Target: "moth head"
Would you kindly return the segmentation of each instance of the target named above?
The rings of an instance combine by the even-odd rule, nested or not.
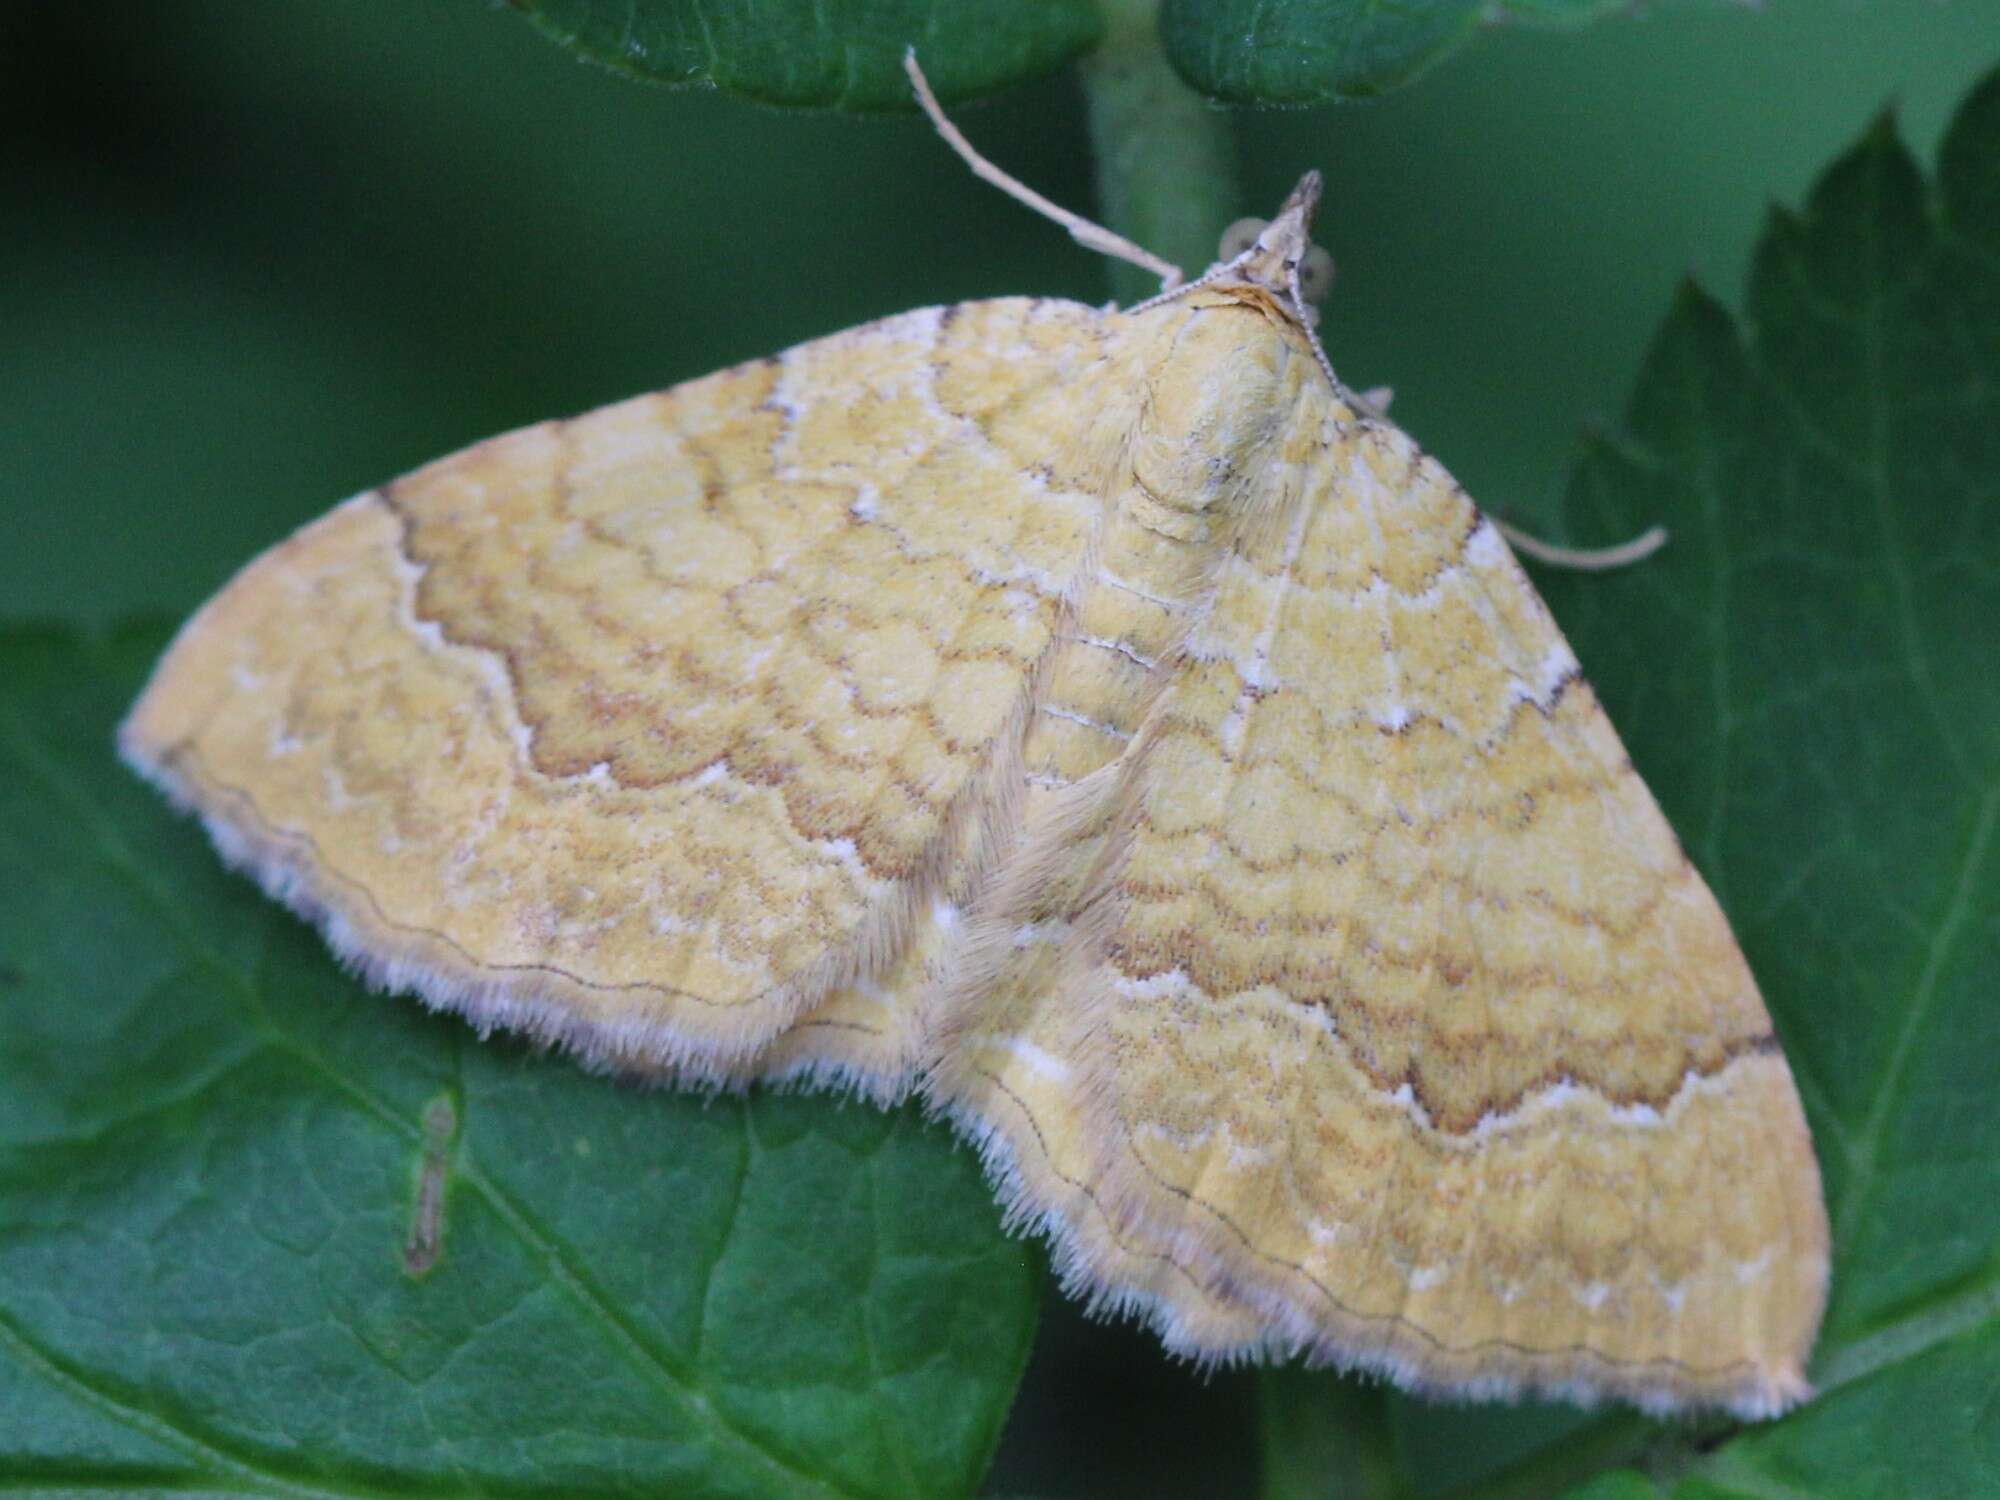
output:
[[[1333,280],[1334,264],[1328,252],[1310,240],[1311,223],[1323,188],[1319,173],[1311,170],[1302,178],[1273,220],[1239,219],[1225,230],[1218,249],[1219,267],[1227,267],[1232,276],[1275,292],[1294,305],[1310,324],[1313,307],[1325,297]]]

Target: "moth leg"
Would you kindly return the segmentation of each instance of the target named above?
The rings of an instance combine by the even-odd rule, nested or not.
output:
[[[1664,527],[1656,524],[1637,536],[1623,543],[1603,548],[1577,549],[1546,542],[1496,517],[1491,517],[1495,526],[1515,550],[1545,565],[1581,571],[1606,571],[1636,563],[1650,556],[1666,544],[1669,535]]]

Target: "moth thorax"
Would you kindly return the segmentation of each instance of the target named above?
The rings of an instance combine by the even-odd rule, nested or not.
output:
[[[1251,308],[1224,305],[1192,310],[1157,370],[1132,447],[1133,472],[1140,486],[1162,505],[1196,514],[1227,507],[1253,476],[1267,472],[1270,449],[1282,433],[1299,385],[1293,351],[1265,315]]]

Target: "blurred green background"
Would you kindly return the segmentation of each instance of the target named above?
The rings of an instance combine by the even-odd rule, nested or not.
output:
[[[780,113],[714,94],[661,92],[577,64],[503,9],[467,0],[139,0],[88,5],[0,3],[0,613],[103,623],[139,610],[184,614],[252,553],[335,500],[487,433],[671,382],[868,318],[926,303],[1025,291],[1103,299],[1104,269],[1055,230],[971,179],[920,122]],[[1926,156],[1951,105],[2000,50],[2000,0],[1777,0],[1766,8],[1675,4],[1571,34],[1499,30],[1387,101],[1240,118],[1246,212],[1266,212],[1307,165],[1329,174],[1321,234],[1342,268],[1323,333],[1348,382],[1397,388],[1396,416],[1492,509],[1548,530],[1578,429],[1616,421],[1643,349],[1684,274],[1733,299],[1766,202],[1795,200],[1814,173],[1889,103]],[[1128,1329],[1092,1327],[1053,1301],[991,1487],[1042,1494],[1220,1493],[1253,1462],[1252,1387],[1242,1374],[1200,1379]],[[959,113],[975,141],[1052,197],[1088,210],[1091,172],[1077,82],[1064,75]],[[1401,1433],[1419,1474],[1461,1478],[1566,1417],[1494,1412],[1490,1451],[1432,1451],[1413,1405]]]

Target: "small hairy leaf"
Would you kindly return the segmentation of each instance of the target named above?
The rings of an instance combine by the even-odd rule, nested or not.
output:
[[[1102,26],[1093,0],[1009,0],[1000,6],[976,0],[509,0],[549,37],[583,56],[640,79],[669,84],[711,83],[733,93],[775,104],[862,111],[901,110],[915,107],[901,60],[913,45],[935,90],[946,101],[976,96],[1044,74],[1096,45]]]
[[[256,1493],[930,1497],[969,1494],[988,1460],[1032,1338],[1039,1258],[1003,1235],[975,1163],[915,1113],[770,1094],[709,1099],[622,1086],[355,986],[313,935],[220,865],[200,834],[115,763],[110,733],[166,637],[155,628],[92,641],[69,631],[0,630],[0,1209],[0,1472],[51,1488]]]

